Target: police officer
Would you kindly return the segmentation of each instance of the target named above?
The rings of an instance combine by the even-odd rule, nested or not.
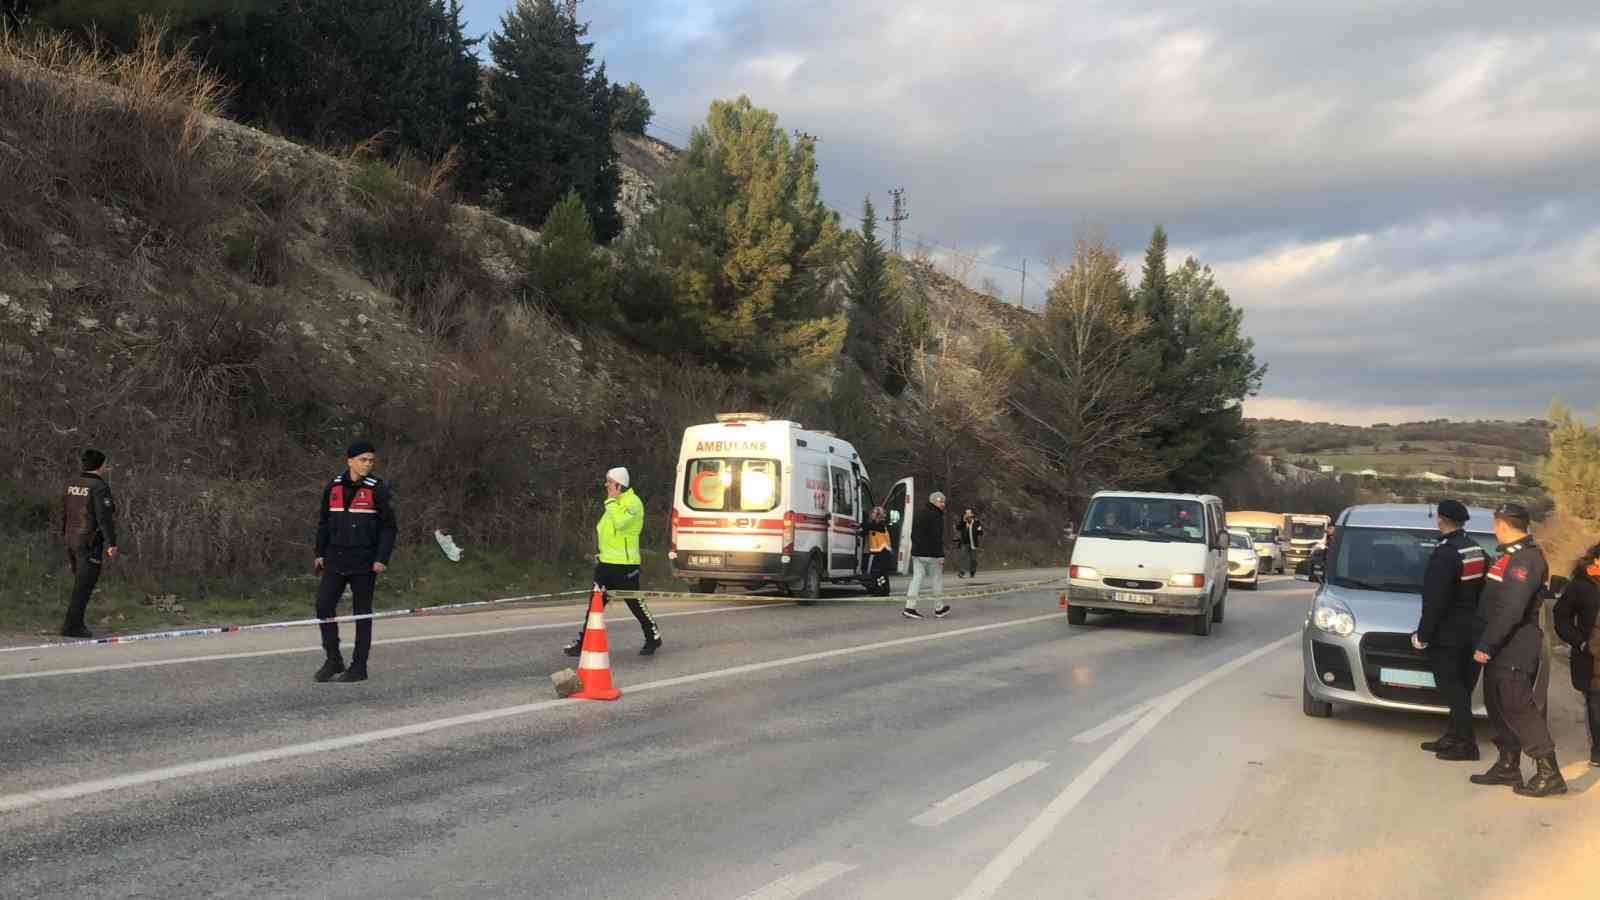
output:
[[[640,544],[644,515],[643,503],[630,486],[630,475],[626,468],[618,467],[607,471],[605,479],[606,498],[602,515],[596,527],[598,551],[594,580],[596,586],[609,590],[640,590]],[[662,635],[646,603],[638,599],[628,599],[626,603],[643,630],[644,642],[639,655],[652,656],[662,644]],[[563,649],[567,656],[581,656],[584,628],[580,628],[578,638]],[[608,594],[603,602],[609,605]]]
[[[1501,552],[1488,572],[1480,603],[1474,660],[1488,667],[1484,675],[1486,703],[1500,757],[1487,772],[1470,777],[1475,784],[1511,785],[1519,795],[1539,797],[1566,793],[1567,788],[1556,760],[1554,744],[1544,712],[1537,705],[1535,686],[1544,636],[1537,620],[1548,569],[1543,553],[1528,532],[1530,517],[1525,507],[1506,503],[1495,511],[1494,528]],[[1520,753],[1525,750],[1536,764],[1536,774],[1524,784],[1520,766]]]
[[[117,556],[117,539],[115,525],[116,504],[105,478],[110,469],[104,452],[92,448],[83,450],[80,458],[82,473],[67,483],[64,496],[61,537],[74,581],[62,632],[63,636],[71,638],[93,638],[85,624],[85,613],[105,561]]]
[[[1475,735],[1471,698],[1480,673],[1480,666],[1473,658],[1474,623],[1488,562],[1486,552],[1464,532],[1463,526],[1471,518],[1465,505],[1455,500],[1444,500],[1437,508],[1436,524],[1443,537],[1433,550],[1424,572],[1421,619],[1411,641],[1416,648],[1427,650],[1438,689],[1450,707],[1449,727],[1439,739],[1421,744],[1423,750],[1434,752],[1440,760],[1475,761],[1481,757]]]
[[[371,614],[377,576],[387,570],[397,535],[397,522],[391,489],[385,482],[370,475],[377,462],[376,448],[369,441],[359,440],[347,447],[347,468],[331,481],[322,491],[314,568],[323,573],[316,601],[316,616],[324,620],[336,617],[338,603],[347,586],[352,594],[355,615]],[[367,665],[373,625],[370,618],[356,622],[355,649],[348,669],[343,665],[338,624],[325,621],[319,626],[326,660],[313,677],[318,681],[360,682],[368,679]]]

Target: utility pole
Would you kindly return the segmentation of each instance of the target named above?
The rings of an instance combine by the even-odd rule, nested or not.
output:
[[[909,214],[906,212],[903,198],[904,188],[896,188],[889,191],[892,201],[892,215],[885,220],[892,224],[892,249],[895,255],[901,255],[901,222],[909,218]]]
[[[1027,260],[1025,257],[1022,262],[1021,273],[1021,290],[1019,298],[1019,308],[1025,308],[1025,304],[1027,277],[1026,266],[1027,268]]]

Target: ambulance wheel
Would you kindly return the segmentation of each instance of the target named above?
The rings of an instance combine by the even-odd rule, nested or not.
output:
[[[717,582],[710,579],[700,579],[691,586],[694,593],[708,594],[715,593],[717,589]]]
[[[821,560],[814,556],[803,572],[802,579],[793,594],[799,598],[799,605],[813,605],[821,595]]]

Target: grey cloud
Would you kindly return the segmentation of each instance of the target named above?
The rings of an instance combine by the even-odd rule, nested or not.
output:
[[[992,246],[997,263],[1063,256],[1078,233],[1100,229],[1134,257],[1154,223],[1165,223],[1175,243],[1217,266],[1271,367],[1267,395],[1323,399],[1336,392],[1375,404],[1536,414],[1555,392],[1584,408],[1600,390],[1594,356],[1540,354],[1552,335],[1584,334],[1596,320],[1600,258],[1558,252],[1578,247],[1600,211],[1591,173],[1600,167],[1600,5],[1551,0],[1350,4],[1344,0],[1193,0],[1056,4],[1001,0],[976,5],[964,0],[666,3],[589,1],[583,8],[612,77],[646,85],[668,140],[699,122],[710,99],[744,93],[779,112],[785,125],[819,134],[825,196],[848,213],[894,184],[907,187],[912,231],[970,250]],[[1287,247],[1358,238],[1359,247],[1285,284],[1239,276]],[[1429,361],[1442,346],[1458,347],[1472,365],[1459,375]],[[490,29],[501,0],[473,0],[474,29]],[[1490,367],[1498,352],[1523,361],[1513,379]],[[1520,328],[1503,334],[1492,329],[1512,303]],[[1467,400],[1452,399],[1451,387],[1471,384]],[[1569,266],[1571,276],[1553,277],[1541,268]]]

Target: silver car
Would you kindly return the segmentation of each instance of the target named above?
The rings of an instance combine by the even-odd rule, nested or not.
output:
[[[1319,581],[1303,630],[1303,711],[1309,716],[1328,717],[1336,703],[1438,713],[1449,712],[1436,688],[1427,654],[1412,647],[1411,637],[1420,619],[1422,578],[1427,561],[1440,537],[1433,507],[1419,504],[1353,506],[1339,515],[1325,563],[1303,579]],[[1466,533],[1492,555],[1496,547],[1490,510],[1472,507]],[[1483,715],[1481,688],[1474,695],[1475,714]]]

